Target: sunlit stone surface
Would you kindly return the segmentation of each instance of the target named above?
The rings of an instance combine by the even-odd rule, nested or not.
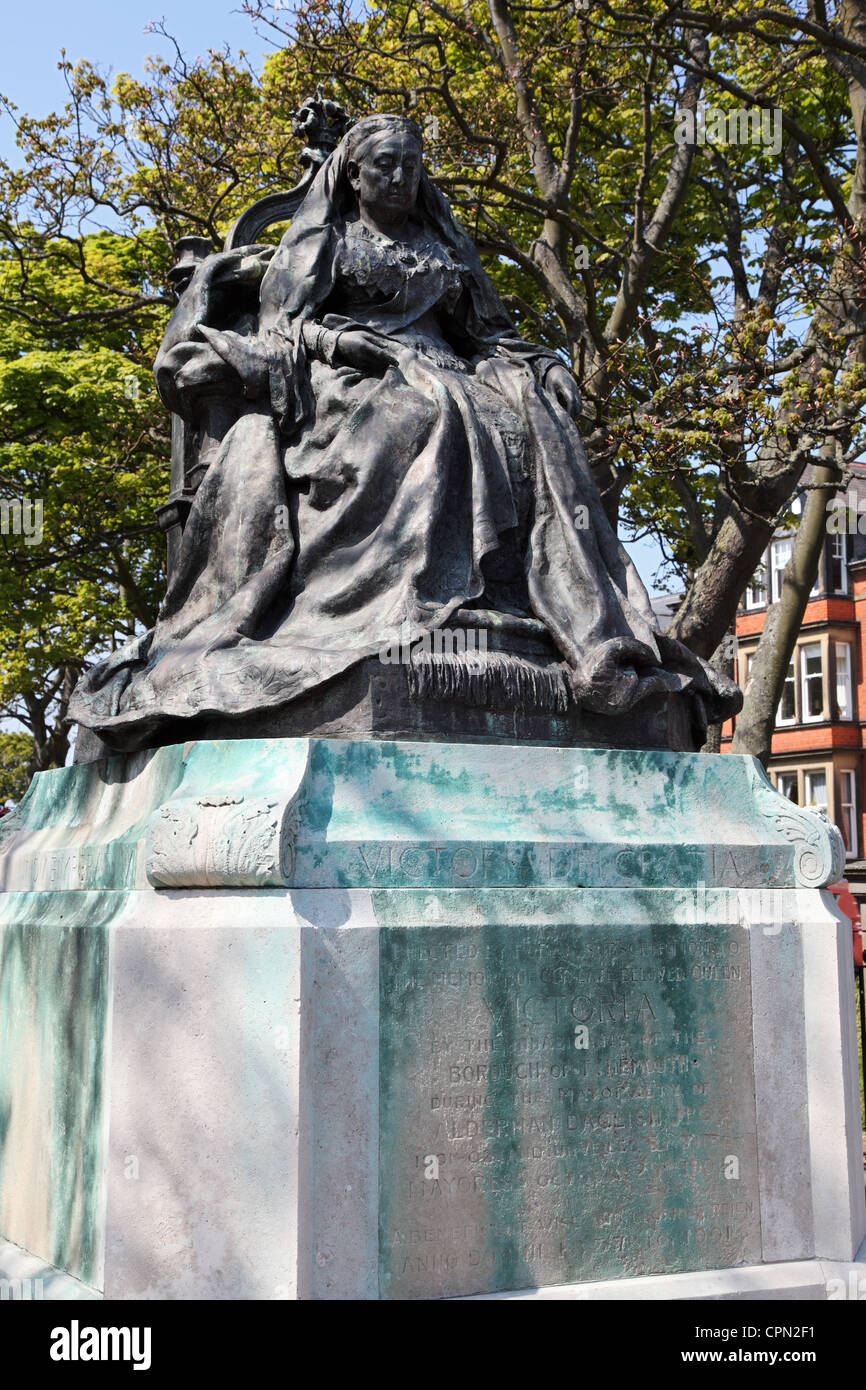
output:
[[[849,928],[820,886],[839,875],[837,831],[776,795],[751,759],[619,750],[289,739],[195,743],[39,775],[18,811],[4,820],[0,845],[0,1175],[0,1279],[31,1261],[51,1287],[116,1298],[441,1298],[537,1289],[540,1296],[597,1297],[601,1288],[640,1288],[640,1296],[713,1297],[735,1277],[762,1296],[823,1296],[825,1261],[852,1262],[865,1235]]]

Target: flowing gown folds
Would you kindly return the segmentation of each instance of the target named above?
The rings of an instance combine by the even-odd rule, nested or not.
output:
[[[657,628],[645,589],[605,517],[575,424],[543,387],[556,355],[516,339],[506,319],[481,321],[473,293],[479,272],[431,229],[419,226],[409,245],[390,243],[351,221],[329,231],[325,283],[295,315],[263,315],[257,330],[269,344],[271,385],[266,398],[245,402],[205,474],[188,515],[177,566],[154,628],[87,672],[75,692],[70,715],[121,748],[143,745],[163,723],[215,714],[234,716],[284,705],[388,646],[445,625],[459,607],[494,607],[542,620],[563,658],[575,704],[600,712],[623,713],[658,691],[691,691],[709,718],[731,710],[734,688]],[[389,341],[397,363],[371,375],[341,362],[338,349],[315,357],[303,344],[303,323],[338,331],[362,326]],[[205,290],[212,270],[206,262],[196,274]]]

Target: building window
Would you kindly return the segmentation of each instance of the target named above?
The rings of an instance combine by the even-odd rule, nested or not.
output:
[[[840,595],[848,592],[847,569],[847,537],[845,533],[840,533],[832,535],[830,556],[831,566],[831,591]]]
[[[795,665],[792,657],[785,680],[776,720],[777,725],[793,724],[796,720],[795,697]]]
[[[767,601],[766,576],[766,564],[762,562],[760,566],[756,569],[746,590],[746,609],[753,609],[765,606]]]
[[[851,648],[849,643],[837,642],[835,646],[836,692],[837,717],[841,720],[849,720],[853,718],[851,668]]]
[[[821,645],[817,643],[802,644],[800,649],[802,718],[804,722],[822,719],[824,710],[823,695],[823,675]]]
[[[840,828],[845,846],[846,858],[852,859],[857,857],[858,849],[858,841],[856,815],[856,790],[855,773],[850,770],[842,770],[840,774]]]
[[[805,805],[811,809],[820,811],[826,814],[827,810],[827,787],[825,770],[821,769],[805,772]]]
[[[784,772],[777,774],[776,785],[779,792],[790,800],[795,804],[799,804],[798,776],[796,772]]]
[[[792,552],[793,541],[790,538],[776,541],[771,544],[771,572],[772,586],[771,590],[772,602],[777,602],[781,595],[784,571]]]

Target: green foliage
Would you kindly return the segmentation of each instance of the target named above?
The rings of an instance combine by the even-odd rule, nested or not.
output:
[[[807,392],[825,422],[857,421],[844,443],[850,459],[862,448],[861,396],[842,367],[850,342],[829,361],[825,391],[784,368],[839,267],[839,214],[826,202],[824,177],[847,197],[857,153],[849,94],[835,59],[833,16],[828,20],[826,47],[798,32],[799,7],[783,3],[770,17],[742,0],[701,6],[708,41],[701,101],[728,114],[762,101],[794,118],[803,139],[784,131],[782,152],[757,143],[707,144],[697,148],[675,217],[635,291],[630,258],[667,194],[675,159],[676,110],[686,91],[688,31],[664,0],[578,6],[557,2],[512,6],[479,0],[455,6],[432,0],[371,0],[361,23],[356,7],[341,0],[317,0],[299,7],[291,24],[264,3],[246,6],[285,33],[288,44],[269,61],[269,80],[295,81],[302,69],[355,109],[405,109],[426,126],[431,167],[488,257],[488,267],[526,336],[560,347],[571,357],[583,389],[586,448],[601,483],[620,497],[619,515],[626,533],[653,533],[669,559],[668,578],[687,585],[731,505],[772,518],[781,504],[761,475],[779,476],[778,460],[759,458],[789,432],[779,415]],[[528,86],[531,134],[520,128],[521,81]],[[538,247],[561,237],[554,275]],[[505,24],[520,62],[509,62],[499,40]],[[543,143],[557,175],[545,184]],[[588,270],[574,265],[581,245],[590,253]],[[776,285],[766,275],[772,239]],[[571,174],[561,163],[571,140]]]
[[[588,458],[626,534],[652,533],[663,546],[669,577],[685,585],[716,558],[726,519],[734,515],[743,537],[781,516],[817,442],[835,438],[843,463],[862,449],[864,256],[846,221],[844,200],[856,198],[857,125],[836,39],[846,17],[836,7],[807,35],[797,3],[757,11],[744,0],[711,0],[685,20],[664,0],[509,3],[504,0],[371,0],[302,0],[292,11],[248,0],[245,9],[278,43],[260,72],[220,51],[190,63],[178,52],[110,81],[91,63],[63,64],[70,92],[65,109],[41,118],[17,115],[19,166],[0,165],[0,501],[42,500],[44,539],[38,546],[5,534],[0,591],[8,622],[0,638],[0,708],[23,719],[47,757],[63,756],[63,740],[48,746],[71,681],[89,658],[152,621],[161,588],[162,543],[153,525],[153,507],[167,493],[168,419],[154,392],[149,368],[173,301],[166,282],[178,236],[195,231],[217,248],[237,215],[257,197],[298,181],[292,114],[318,85],[358,115],[377,109],[413,113],[425,129],[428,165],[473,235],[521,333],[560,350],[581,382]],[[677,109],[697,96],[728,113],[763,102],[787,115],[781,153],[757,144],[703,144],[685,164],[675,138]],[[734,605],[749,572],[745,561],[722,602]]]
[[[27,789],[30,779],[30,771],[29,767],[33,752],[33,741],[26,733],[0,732],[0,807],[20,801]]]
[[[45,721],[61,714],[62,691],[97,649],[125,640],[139,624],[153,621],[163,581],[161,546],[152,509],[166,494],[168,439],[166,418],[147,363],[158,340],[157,323],[131,318],[100,325],[92,316],[105,304],[106,295],[65,263],[62,248],[48,243],[45,257],[29,267],[28,284],[63,320],[47,329],[36,321],[5,319],[0,336],[0,507],[2,511],[0,603],[5,616],[0,635],[0,709],[24,722],[41,744],[51,735]],[[81,250],[90,274],[112,275],[119,285],[134,284],[144,276],[139,255],[126,238],[103,233],[82,239]],[[0,259],[0,293],[19,278],[20,267],[9,258]]]

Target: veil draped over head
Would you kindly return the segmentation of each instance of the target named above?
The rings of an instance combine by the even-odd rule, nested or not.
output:
[[[274,335],[279,342],[271,356],[271,389],[274,412],[286,432],[310,418],[313,408],[301,329],[304,321],[315,316],[334,288],[337,249],[347,222],[357,216],[357,199],[349,181],[348,167],[371,137],[398,128],[414,136],[423,148],[422,129],[411,119],[396,115],[373,115],[356,123],[321,167],[267,269],[261,287],[259,332]],[[466,329],[480,345],[516,338],[509,315],[487,276],[474,243],[454,217],[449,204],[422,168],[414,216],[465,268],[469,300]],[[291,346],[286,354],[286,338]]]

